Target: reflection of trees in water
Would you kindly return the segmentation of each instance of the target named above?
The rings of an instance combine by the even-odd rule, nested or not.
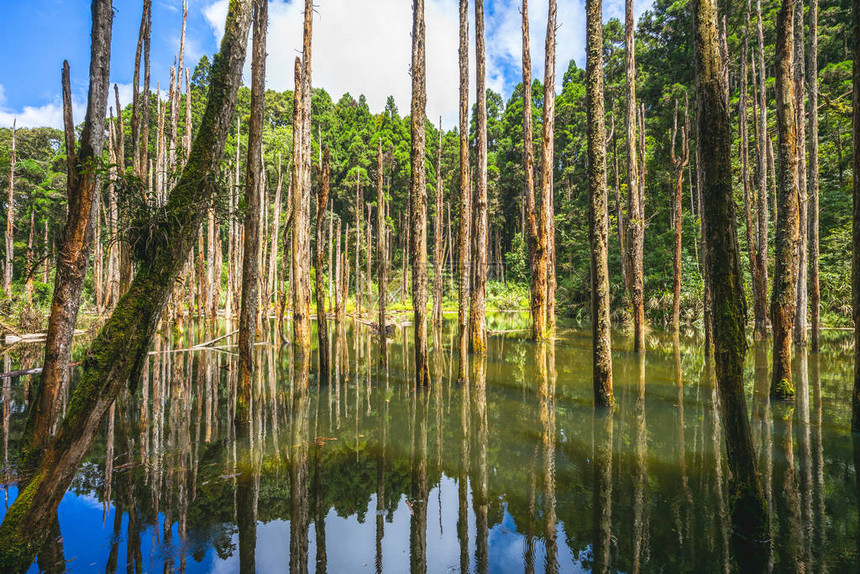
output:
[[[488,442],[489,434],[487,410],[486,385],[486,356],[475,356],[472,362],[474,373],[473,380],[474,400],[472,401],[474,426],[476,430],[474,435],[476,456],[473,470],[472,485],[473,510],[475,515],[476,525],[476,556],[477,572],[486,573],[488,568],[489,503],[488,492],[489,488],[488,481]]]
[[[612,492],[613,488],[612,471],[613,431],[613,412],[609,410],[601,410],[595,409],[592,424],[593,442],[592,451],[593,483],[592,498],[593,520],[592,552],[593,556],[593,571],[598,574],[603,574],[612,571],[611,561],[612,527]]]
[[[309,358],[301,359],[295,356],[295,366],[291,374],[291,383],[293,398],[291,417],[290,494],[290,570],[291,574],[307,572],[309,519],[308,483],[309,423],[310,392],[308,388],[309,370]]]

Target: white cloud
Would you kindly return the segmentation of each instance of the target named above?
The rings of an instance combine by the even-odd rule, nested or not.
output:
[[[53,101],[47,104],[40,106],[26,106],[21,110],[12,110],[6,107],[6,103],[5,90],[4,86],[0,85],[0,127],[4,127],[11,128],[14,122],[18,128],[24,127],[29,128],[47,126],[62,129],[63,123],[61,101]]]

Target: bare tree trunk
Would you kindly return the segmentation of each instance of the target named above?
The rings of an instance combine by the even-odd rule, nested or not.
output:
[[[5,253],[4,282],[3,289],[7,298],[12,298],[11,287],[13,274],[14,244],[14,193],[16,158],[16,120],[13,120],[11,144],[10,165],[7,207],[7,216],[5,236]]]
[[[98,211],[97,171],[101,159],[105,130],[105,114],[109,90],[110,52],[113,12],[112,0],[97,0],[92,3],[92,37],[89,91],[86,116],[82,133],[80,150],[75,151],[75,130],[72,118],[70,76],[68,63],[64,62],[63,83],[65,138],[67,157],[68,217],[58,257],[51,311],[49,319],[41,384],[34,402],[27,427],[25,465],[36,465],[60,417],[59,392],[67,380],[72,341],[94,234],[93,221]]]
[[[31,205],[30,211],[29,234],[26,255],[26,287],[25,285],[26,299],[28,304],[32,303],[33,287],[33,281],[34,267],[33,269],[34,253],[33,249],[34,243],[34,230],[35,222],[34,220],[35,210],[33,205]]]
[[[523,140],[525,183],[524,195],[525,199],[527,241],[530,270],[530,306],[532,321],[532,337],[536,340],[542,339],[546,333],[546,281],[547,277],[546,258],[546,246],[538,227],[538,218],[535,195],[532,94],[531,62],[529,40],[528,1],[523,0],[522,9],[522,25],[523,47],[522,59],[523,89]]]
[[[433,317],[434,327],[438,332],[442,326],[443,317],[442,308],[443,286],[443,277],[444,237],[443,233],[444,211],[443,179],[442,174],[442,142],[443,130],[440,116],[439,133],[439,146],[437,155],[435,216],[434,227],[434,290]]]
[[[427,208],[425,158],[426,88],[424,0],[413,0],[412,55],[411,153],[411,221],[412,245],[410,256],[413,269],[412,288],[414,319],[413,325],[415,340],[415,383],[417,388],[426,387],[430,385],[427,334],[427,307],[428,289],[427,266]]]
[[[360,183],[361,181],[361,172],[356,168],[355,216],[355,263],[356,275],[355,279],[356,291],[356,312],[357,316],[361,316],[362,312],[362,287],[360,249],[360,241],[362,222],[362,196]]]
[[[798,265],[798,180],[797,131],[794,93],[792,84],[794,0],[783,0],[777,19],[776,64],[776,93],[778,136],[777,192],[778,198],[774,281],[771,305],[771,317],[774,332],[772,381],[770,390],[772,398],[787,399],[794,396],[791,365],[793,325],[795,318]]]
[[[44,247],[42,271],[42,282],[46,284],[48,283],[48,275],[51,261],[48,228],[48,219],[46,218],[44,222],[44,232],[43,247]]]
[[[808,341],[808,285],[807,281],[808,253],[808,231],[807,204],[805,110],[804,102],[805,90],[804,18],[803,9],[803,0],[795,0],[794,17],[794,53],[793,57],[794,85],[794,96],[796,120],[796,138],[798,201],[798,230],[799,236],[797,244],[798,252],[794,343],[798,345],[806,345]]]
[[[216,171],[221,160],[241,78],[250,21],[250,0],[230,3],[221,52],[215,59],[207,108],[188,163],[165,208],[168,215],[162,228],[164,234],[150,244],[149,255],[143,259],[130,288],[88,349],[66,417],[27,487],[22,491],[0,525],[0,569],[7,571],[25,571],[46,539],[58,506],[117,395],[130,379],[134,382],[138,379],[157,324],[174,283],[190,251],[205,213],[199,206],[210,201],[215,192]],[[95,51],[92,78],[103,76],[102,99],[94,103],[92,118],[105,117],[107,81],[100,65],[104,51]],[[96,5],[94,43],[100,45],[105,36],[104,15],[112,16],[109,2]],[[92,136],[87,135],[83,140],[86,146]],[[85,122],[85,135],[91,122]]]
[[[555,113],[555,81],[556,23],[557,5],[556,0],[549,0],[548,16],[545,45],[545,67],[542,135],[541,176],[541,211],[539,227],[540,241],[544,249],[541,255],[545,261],[546,273],[546,335],[553,336],[555,332],[556,322],[555,302],[556,286],[555,224],[554,215],[554,135]]]
[[[386,322],[386,310],[388,289],[387,282],[387,259],[386,236],[387,231],[385,201],[383,190],[383,163],[382,140],[378,138],[377,163],[377,256],[378,286],[379,296],[378,300],[379,312],[378,323],[380,343],[381,364],[386,365],[388,360]]]
[[[854,330],[855,345],[854,350],[855,366],[852,405],[852,420],[851,427],[853,432],[860,432],[860,178],[854,176],[853,185],[853,237],[852,282]],[[853,174],[860,174],[860,42],[855,41],[853,47],[853,165]],[[853,0],[852,5],[852,38],[860,38],[860,2]]]
[[[131,134],[133,150],[132,153],[132,159],[134,172],[138,177],[142,176],[144,170],[141,161],[140,151],[141,143],[140,139],[141,117],[140,78],[140,68],[144,38],[146,34],[148,21],[151,10],[151,0],[144,0],[135,57],[132,87],[132,105]],[[147,106],[149,101],[145,101]]]
[[[676,99],[675,105],[670,154],[673,166],[675,185],[673,207],[674,236],[673,271],[673,301],[672,332],[679,333],[681,284],[682,276],[682,220],[683,188],[683,173],[689,162],[688,121],[681,128],[681,156],[676,155],[675,151],[678,128],[678,103]],[[688,103],[685,101],[685,121],[687,116]]]
[[[475,228],[474,239],[475,256],[474,265],[474,281],[471,292],[470,325],[470,335],[472,351],[480,355],[485,355],[487,342],[486,321],[486,289],[488,265],[487,245],[488,241],[487,182],[487,113],[486,90],[486,55],[484,31],[484,0],[475,0],[477,103],[477,171],[476,193],[474,200],[474,224]]]
[[[634,326],[634,350],[641,353],[645,350],[644,330],[645,326],[643,280],[644,221],[640,199],[639,169],[637,158],[637,116],[635,70],[635,52],[633,0],[625,0],[625,42],[626,112],[625,121],[626,131],[628,202],[627,223],[628,227],[627,238],[627,269],[628,289]]]
[[[458,238],[458,272],[459,276],[458,291],[458,345],[459,353],[458,382],[463,383],[468,380],[468,358],[467,353],[469,332],[467,323],[468,307],[470,301],[471,257],[471,240],[472,205],[470,175],[469,144],[469,118],[468,95],[469,80],[468,69],[468,0],[460,0],[459,7],[459,133],[460,168],[459,181],[460,211]]]
[[[603,39],[602,0],[588,0],[586,7],[587,28],[586,51],[586,74],[588,138],[589,229],[591,253],[591,301],[592,305],[593,383],[595,406],[610,407],[614,404],[611,349],[611,328],[609,298],[608,245],[608,197],[606,183],[606,143],[604,107]]]
[[[336,329],[339,327],[341,320],[341,315],[344,299],[342,289],[342,278],[343,274],[341,250],[341,228],[342,220],[338,219],[336,238],[336,243],[335,260],[336,264],[335,273],[335,280],[334,311],[335,315]]]
[[[757,266],[760,271],[760,279],[758,289],[759,298],[763,300],[766,307],[768,286],[768,248],[769,222],[767,192],[768,186],[768,148],[766,78],[766,72],[764,54],[763,20],[761,6],[761,0],[756,0],[757,33],[758,39],[758,66],[759,70],[758,83],[759,89],[757,145],[758,149],[758,169],[757,173],[758,185],[757,206],[758,228],[756,251],[758,260]],[[756,337],[763,338],[767,336],[767,317],[761,322],[756,323]]]
[[[319,378],[324,381],[328,380],[330,370],[329,365],[330,361],[329,354],[327,317],[325,295],[324,263],[325,259],[325,216],[328,202],[330,183],[330,152],[326,146],[323,159],[321,176],[322,184],[318,194],[318,199],[316,217],[317,222],[316,231],[315,270],[316,274],[315,289],[318,326],[318,346]]]
[[[811,314],[811,350],[817,353],[820,349],[820,292],[819,269],[819,135],[818,100],[818,0],[810,0],[809,11],[809,48],[807,82],[808,80],[809,131],[808,226],[809,283]]]
[[[744,359],[746,351],[744,298],[732,186],[731,147],[732,140],[728,104],[724,96],[723,79],[717,45],[716,0],[693,0],[698,101],[698,142],[702,163],[697,167],[702,171],[703,208],[709,215],[706,231],[709,247],[706,260],[713,301],[713,320],[716,372],[732,486],[732,523],[736,548],[745,545],[754,546],[759,556],[766,549],[757,541],[768,540],[767,510],[757,466],[756,453],[751,434],[744,392]]]
[[[274,203],[274,210],[269,252],[268,275],[266,286],[266,298],[263,302],[264,312],[268,315],[272,297],[277,293],[278,287],[277,257],[280,238],[281,216],[283,181],[281,157],[279,152],[278,161],[278,178]]]
[[[244,263],[242,271],[242,284],[238,339],[239,361],[238,384],[234,421],[237,433],[246,432],[250,423],[252,394],[252,378],[255,372],[254,349],[256,338],[256,314],[258,307],[258,283],[259,269],[257,255],[260,243],[260,190],[263,184],[262,132],[265,106],[266,43],[268,20],[268,0],[253,0],[254,6],[251,81],[251,96],[246,169],[245,196],[246,209],[244,243]]]

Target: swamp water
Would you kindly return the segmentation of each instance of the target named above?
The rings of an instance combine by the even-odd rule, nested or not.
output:
[[[135,393],[121,395],[60,506],[58,536],[48,544],[30,571],[235,572],[253,563],[258,572],[427,572],[728,571],[732,565],[727,464],[711,364],[705,362],[699,338],[674,339],[654,331],[645,356],[631,352],[628,335],[615,334],[613,355],[616,408],[610,417],[592,409],[590,330],[561,327],[557,342],[540,345],[523,340],[525,331],[491,335],[486,361],[471,358],[468,384],[457,383],[456,325],[451,321],[430,349],[431,387],[414,390],[411,329],[397,329],[389,344],[388,369],[379,364],[379,342],[368,327],[350,321],[338,332],[331,323],[332,377],[328,383],[318,380],[315,353],[306,368],[294,361],[288,346],[258,344],[249,436],[236,437],[232,422],[238,359],[227,338],[204,350],[187,350],[234,330],[223,325],[213,332],[193,323],[158,334]],[[792,406],[769,403],[769,348],[751,348],[747,363],[747,396],[773,533],[769,563],[772,571],[860,571],[859,449],[849,431],[852,354],[848,340],[833,336],[819,355],[800,351],[794,364],[797,400]],[[30,389],[28,377],[2,380],[4,476],[0,519],[17,495],[14,460]],[[7,349],[3,371],[39,365],[41,347]],[[501,314],[490,318],[490,328],[508,332],[524,326],[528,316]]]

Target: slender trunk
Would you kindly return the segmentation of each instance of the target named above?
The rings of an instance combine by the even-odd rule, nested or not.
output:
[[[57,508],[117,395],[128,383],[137,381],[168,296],[192,246],[205,213],[199,206],[208,202],[215,193],[216,172],[221,160],[241,78],[250,21],[250,0],[232,2],[229,8],[221,52],[215,60],[208,103],[190,159],[168,201],[162,236],[153,240],[127,293],[120,300],[113,314],[90,345],[66,416],[33,477],[8,512],[0,529],[0,570],[22,571],[27,569],[46,538]],[[111,17],[110,3],[105,1],[103,10],[96,11],[94,22],[103,24],[105,15]],[[92,119],[104,114],[107,99],[100,99],[93,107]],[[102,52],[96,52],[91,78],[99,78]],[[104,35],[96,32],[94,42],[99,44]],[[103,94],[108,93],[105,73]],[[92,136],[83,138],[85,146]]]
[[[763,22],[761,4],[761,0],[756,0],[756,8],[758,47],[758,94],[759,98],[758,107],[758,132],[757,136],[758,158],[758,168],[757,175],[758,185],[757,206],[758,232],[756,249],[760,274],[758,293],[760,299],[767,305],[768,277],[768,261],[769,209],[767,197],[769,164],[768,159],[769,151],[768,147],[766,79],[766,72],[764,54]],[[756,323],[756,332],[758,337],[763,338],[767,336],[767,317],[760,323]]]
[[[527,242],[530,271],[530,306],[532,322],[532,338],[538,340],[544,337],[546,332],[546,269],[545,246],[538,228],[538,218],[535,197],[533,127],[531,62],[529,40],[528,2],[523,0],[522,11],[522,25],[523,47],[522,59],[524,124],[523,125],[523,139],[525,182],[525,199]]]
[[[33,248],[34,242],[35,211],[34,206],[31,205],[30,213],[29,234],[26,255],[26,285],[25,289],[26,295],[26,299],[28,304],[32,303],[33,285],[33,278],[34,270],[33,266],[34,254]]]
[[[851,427],[854,432],[860,432],[860,178],[854,176],[853,187],[853,242],[852,279],[853,309],[855,349],[854,353],[855,361]],[[853,173],[860,174],[860,42],[855,41],[853,53]],[[860,38],[860,1],[852,0],[852,38]],[[858,490],[860,490],[860,478],[858,478]],[[855,453],[859,450],[855,442]]]
[[[3,289],[7,298],[11,298],[11,286],[13,274],[14,244],[14,193],[16,158],[16,120],[13,120],[11,144],[10,165],[7,206],[7,215],[5,237],[5,254],[4,277]]]
[[[295,61],[295,89],[293,143],[293,163],[292,172],[293,190],[292,194],[291,261],[292,282],[291,295],[293,318],[293,343],[301,356],[308,358],[310,350],[310,331],[309,278],[306,279],[302,269],[307,260],[309,248],[309,228],[306,218],[308,211],[304,201],[306,193],[304,189],[302,171],[304,149],[303,149],[301,132],[303,101],[304,97],[301,62],[298,56]],[[309,192],[307,196],[309,202]]]
[[[328,202],[330,183],[330,152],[326,146],[322,165],[321,186],[319,190],[316,217],[317,222],[316,231],[315,267],[316,278],[315,287],[318,327],[318,348],[319,378],[324,381],[329,378],[329,358],[327,317],[325,295],[324,263],[325,259],[325,216]]]
[[[412,292],[414,317],[415,351],[415,383],[418,388],[429,386],[430,382],[429,375],[427,329],[427,306],[428,290],[427,267],[427,210],[425,154],[426,94],[424,0],[413,0],[412,57],[411,151],[411,230],[412,236],[410,258],[413,267]]]
[[[72,118],[70,76],[68,63],[64,61],[63,74],[64,118],[67,155],[68,216],[63,239],[59,249],[53,297],[48,325],[42,380],[28,423],[26,465],[36,465],[60,416],[59,392],[67,380],[73,335],[94,234],[93,223],[98,211],[97,170],[101,159],[105,130],[105,113],[108,98],[113,7],[111,0],[99,0],[92,3],[92,36],[89,93],[80,149],[75,151],[75,130]]]
[[[777,195],[778,201],[774,281],[771,305],[771,316],[774,334],[771,397],[786,400],[794,396],[791,365],[793,326],[795,318],[798,264],[798,191],[797,119],[792,81],[794,0],[783,0],[777,19],[776,66],[776,107],[778,131]]]
[[[254,12],[251,77],[251,94],[245,189],[246,211],[244,241],[244,264],[242,270],[242,284],[238,339],[239,355],[238,386],[234,423],[239,432],[246,432],[250,423],[252,392],[252,379],[255,373],[254,350],[256,339],[256,314],[258,307],[258,290],[259,262],[256,256],[260,243],[260,190],[263,184],[262,136],[265,107],[266,42],[268,22],[268,0],[254,0]]]
[[[808,220],[807,199],[805,111],[804,101],[805,91],[804,19],[803,8],[803,0],[795,0],[793,28],[794,28],[793,82],[796,122],[797,187],[798,199],[798,232],[797,253],[796,300],[794,341],[796,345],[806,345],[808,341],[808,286],[807,281],[808,269]]]
[[[443,131],[440,117],[439,134],[439,146],[437,154],[437,167],[434,233],[434,290],[433,317],[434,327],[437,331],[441,329],[443,316],[442,309],[443,285],[442,279],[444,238],[443,232],[444,210],[442,164],[442,141]]]
[[[808,84],[809,133],[808,214],[808,246],[811,329],[811,348],[814,353],[820,350],[820,291],[819,268],[819,143],[818,90],[818,0],[810,0],[809,9],[809,48],[807,80]]]
[[[542,130],[541,179],[541,210],[539,228],[539,233],[544,250],[542,254],[546,268],[546,335],[554,336],[556,324],[555,297],[556,291],[556,268],[554,204],[554,144],[555,98],[556,23],[557,5],[556,0],[549,0],[548,16],[545,45],[545,67]]]
[[[385,213],[385,197],[383,191],[383,162],[382,141],[380,137],[378,141],[377,160],[377,265],[378,289],[379,294],[378,303],[379,311],[378,324],[380,343],[381,364],[386,365],[388,360],[386,322],[386,309],[388,289],[387,282],[387,256],[386,239],[387,227]]]
[[[634,351],[641,352],[645,351],[644,330],[643,269],[642,264],[644,244],[644,221],[640,201],[640,179],[637,157],[637,115],[635,73],[635,52],[633,0],[625,0],[625,45],[626,109],[625,124],[626,128],[628,205],[627,222],[628,227],[627,240],[627,278],[628,282],[627,289],[629,294],[634,326]]]
[[[486,289],[488,264],[487,244],[488,240],[487,183],[487,112],[486,89],[486,53],[484,31],[484,0],[475,0],[477,104],[477,177],[474,201],[474,247],[475,251],[474,270],[474,281],[471,292],[470,323],[470,335],[472,351],[480,355],[486,354],[487,339],[486,324]]]
[[[606,141],[604,111],[603,34],[602,13],[602,0],[588,0],[586,7],[587,29],[586,50],[587,54],[586,73],[588,140],[589,231],[591,254],[591,295],[592,311],[593,377],[594,401],[596,406],[611,407],[614,403],[611,350],[611,329],[609,295],[608,248],[608,217],[607,213],[608,197],[606,183]]]
[[[468,0],[460,0],[459,7],[459,133],[460,168],[459,181],[460,210],[458,239],[458,272],[459,276],[458,289],[458,343],[459,355],[458,380],[461,384],[468,380],[468,359],[467,355],[469,331],[467,323],[470,298],[471,258],[471,237],[472,205],[470,175],[469,144],[469,118],[468,95],[469,80],[468,69]]]
[[[274,211],[272,223],[271,237],[269,242],[269,252],[268,273],[266,291],[266,297],[262,304],[265,314],[268,315],[272,297],[277,292],[278,288],[277,257],[280,238],[281,216],[283,180],[282,174],[281,157],[279,153],[278,162],[278,177],[274,205]]]
[[[731,479],[733,531],[735,547],[752,546],[759,556],[765,549],[759,541],[768,540],[766,503],[758,473],[755,448],[752,439],[744,392],[744,362],[747,346],[744,330],[744,297],[732,185],[731,145],[732,140],[728,104],[724,96],[724,80],[717,48],[716,17],[717,9],[715,0],[693,0],[698,102],[698,144],[701,149],[703,208],[709,215],[706,231],[709,247],[706,260],[713,301],[713,322],[716,371]]]
[[[678,103],[676,99],[670,152],[674,173],[674,193],[673,210],[674,242],[673,265],[673,302],[672,331],[678,334],[680,319],[680,305],[682,270],[682,215],[683,193],[683,173],[689,163],[688,120],[681,128],[681,156],[676,155],[675,150],[676,139],[678,131]],[[687,104],[685,103],[685,120],[687,116]]]

